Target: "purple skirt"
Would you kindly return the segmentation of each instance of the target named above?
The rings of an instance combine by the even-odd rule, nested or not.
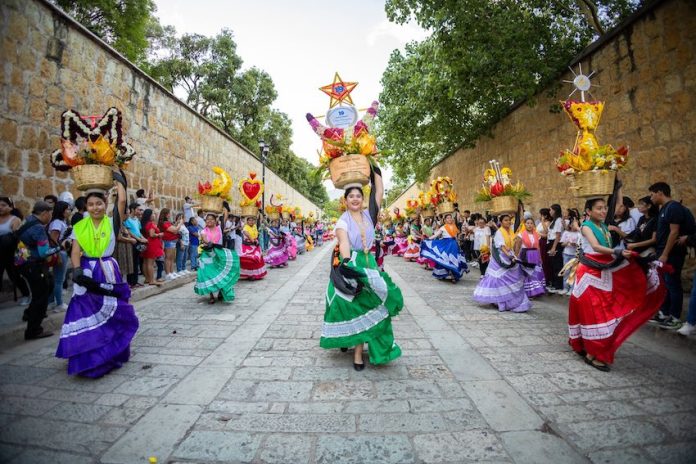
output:
[[[62,327],[56,357],[68,359],[68,374],[96,378],[103,376],[113,369],[121,367],[130,358],[130,344],[138,329],[139,323],[133,307],[128,302],[130,291],[128,284],[122,282],[122,277],[117,262],[110,257],[100,259],[81,257],[81,265],[84,275],[91,277],[106,288],[112,289],[115,296],[105,296],[92,293],[78,285],[74,285],[74,292],[69,304]]]
[[[484,277],[482,278],[474,291],[473,297],[475,301],[484,304],[497,304],[499,311],[527,312],[531,307],[531,303],[524,290],[525,274],[520,264],[516,264],[509,269],[502,267],[496,260],[492,258],[487,269]],[[510,263],[508,258],[501,256],[501,260],[506,264]]]
[[[530,298],[545,294],[545,277],[543,269],[541,256],[539,250],[534,248],[522,248],[520,251],[521,255],[521,259],[528,263],[535,264],[536,266],[532,268],[522,266],[525,276],[524,288],[526,294]]]
[[[274,267],[280,266],[287,265],[289,259],[289,255],[287,247],[284,238],[279,239],[271,239],[271,245],[267,251],[265,260],[267,265]]]

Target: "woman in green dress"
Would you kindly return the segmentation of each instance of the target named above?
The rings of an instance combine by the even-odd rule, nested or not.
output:
[[[354,347],[354,369],[360,371],[364,369],[363,355],[363,344],[368,343],[369,359],[372,364],[384,364],[401,356],[401,349],[394,341],[391,319],[399,313],[403,306],[403,298],[400,290],[385,272],[380,272],[374,257],[370,252],[374,239],[374,221],[370,213],[363,209],[363,193],[359,185],[348,185],[344,194],[347,210],[337,222],[335,227],[338,244],[334,252],[331,275],[326,296],[326,306],[320,346],[324,348],[340,348],[344,352],[349,347]],[[383,192],[381,175],[377,171],[373,177],[373,192],[376,204],[375,216],[381,205]]]
[[[194,288],[195,293],[202,296],[209,295],[209,304],[215,304],[215,293],[218,293],[218,300],[223,300],[227,302],[234,300],[234,285],[240,278],[240,266],[239,257],[234,248],[230,249],[222,247],[223,237],[221,228],[218,224],[216,215],[208,213],[205,220],[206,226],[200,233],[202,252],[199,258],[199,267],[197,271],[197,281]],[[227,218],[227,212],[225,211],[222,223],[224,224]]]

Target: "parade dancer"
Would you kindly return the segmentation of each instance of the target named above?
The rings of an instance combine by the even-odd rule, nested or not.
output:
[[[240,276],[240,262],[238,254],[234,249],[222,247],[223,237],[221,228],[217,221],[216,215],[212,213],[207,213],[205,220],[206,227],[199,234],[202,252],[198,259],[197,281],[194,287],[194,292],[201,296],[209,295],[208,304],[216,303],[215,293],[218,292],[217,299],[231,302],[235,299],[234,287]],[[224,224],[227,218],[227,211],[225,210],[222,222]]]
[[[269,248],[266,254],[266,263],[272,268],[287,266],[289,258],[286,242],[286,236],[279,228],[279,222],[278,218],[271,221],[271,225],[268,230],[269,236]]]
[[[421,234],[420,225],[418,219],[411,224],[410,229],[409,235],[407,243],[407,248],[404,253],[403,257],[407,260],[412,262],[416,262],[420,256],[420,252]]]
[[[126,176],[122,172],[113,174],[117,190],[117,202],[113,219],[106,216],[107,198],[104,191],[87,191],[86,204],[88,216],[74,225],[71,258],[73,266],[74,291],[66,312],[56,353],[56,357],[68,359],[68,374],[96,378],[104,375],[128,361],[130,356],[130,344],[138,329],[139,323],[133,307],[128,301],[131,295],[130,287],[122,278],[117,262],[112,256],[125,212],[126,198]]]
[[[529,265],[521,267],[525,274],[524,288],[526,295],[530,298],[545,294],[545,281],[544,272],[541,263],[541,256],[539,250],[539,245],[540,237],[538,233],[533,218],[527,218],[524,223],[524,228],[517,236],[515,243],[515,253],[521,262],[527,263]]]
[[[590,220],[584,221],[581,228],[579,263],[577,267],[569,307],[569,343],[574,351],[584,357],[586,363],[601,371],[609,371],[616,351],[625,340],[657,312],[666,295],[666,289],[658,272],[658,262],[653,262],[642,268],[636,261],[637,253],[618,247],[614,248],[608,228],[605,224],[608,206],[602,198],[587,200],[585,208]]]
[[[421,229],[421,235],[424,240],[434,235],[434,231],[432,225],[433,221],[434,220],[430,217],[424,219],[422,228]],[[435,266],[435,262],[429,259],[424,257],[419,250],[419,256],[416,262],[427,270],[432,270]]]
[[[375,211],[372,215],[363,209],[363,192],[359,185],[347,186],[344,195],[347,205],[347,210],[335,225],[338,244],[334,252],[334,260],[326,296],[326,307],[320,345],[324,348],[340,348],[344,351],[354,345],[354,368],[359,371],[364,369],[363,356],[363,343],[369,343],[369,359],[372,364],[384,364],[401,356],[401,350],[394,340],[391,319],[399,313],[403,306],[403,298],[400,290],[386,273],[379,271],[374,257],[370,252],[374,239],[374,223],[377,215]],[[378,171],[374,173],[371,194],[375,195],[377,207],[381,204],[383,191],[381,176]]]
[[[444,217],[445,224],[428,240],[424,240],[421,245],[420,254],[425,258],[430,260],[434,263],[433,276],[441,280],[450,280],[453,284],[460,280],[464,273],[468,273],[468,269],[465,258],[461,253],[457,239],[459,232],[454,221],[453,215],[448,213]]]
[[[240,265],[241,269],[240,274],[242,278],[250,280],[258,280],[262,279],[266,276],[267,272],[264,260],[259,243],[259,233],[256,224],[256,217],[249,215],[246,219],[246,223],[242,230],[242,241],[240,259]]]
[[[495,304],[500,311],[526,312],[532,307],[524,288],[525,274],[514,254],[514,239],[515,235],[511,223],[511,216],[507,214],[500,215],[501,226],[496,232],[494,237],[490,262],[485,274],[474,291],[473,297],[478,303]]]

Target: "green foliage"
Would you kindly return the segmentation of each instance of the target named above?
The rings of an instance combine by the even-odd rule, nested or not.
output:
[[[153,14],[157,9],[153,0],[51,0],[58,6],[92,32],[121,53],[132,62],[139,64],[144,61],[149,46],[148,33],[159,26]]]
[[[324,203],[323,208],[324,218],[331,218],[335,217],[336,218],[340,217],[342,213],[340,210],[340,199],[332,199]]]
[[[399,196],[413,183],[407,178],[400,177],[396,177],[392,179],[392,184],[391,188],[386,190],[384,199],[383,203],[384,207],[388,207],[395,201],[399,198]]]
[[[386,11],[390,20],[401,23],[414,19],[433,34],[423,42],[407,44],[403,53],[395,49],[382,78],[383,91],[380,97],[383,107],[378,119],[380,140],[392,152],[386,156],[398,180],[414,176],[419,181],[426,178],[432,165],[460,147],[472,147],[479,137],[490,134],[491,127],[504,116],[515,102],[531,98],[535,93],[552,82],[574,56],[595,38],[594,29],[588,25],[587,9],[580,6],[589,0],[506,0],[387,0]],[[638,7],[638,0],[597,0],[598,17],[609,27]]]

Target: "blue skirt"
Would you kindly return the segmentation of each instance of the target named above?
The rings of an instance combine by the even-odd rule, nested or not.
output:
[[[434,262],[435,266],[432,275],[439,279],[444,279],[449,278],[450,272],[456,282],[465,274],[469,272],[465,258],[461,253],[456,239],[452,238],[445,238],[434,240],[425,240],[421,242],[420,256],[428,259]]]

